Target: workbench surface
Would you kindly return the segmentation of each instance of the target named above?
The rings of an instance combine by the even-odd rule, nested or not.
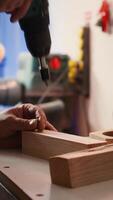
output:
[[[21,195],[21,191],[28,196],[26,198],[22,197],[22,200],[27,199],[38,200],[36,199],[47,200],[113,200],[113,180],[87,186],[79,188],[73,189],[66,188],[51,184],[48,161],[43,160],[34,158],[29,156],[27,156],[15,151],[0,151],[0,177],[2,172],[7,176],[12,179],[15,184],[17,184],[20,189],[19,191],[14,192],[17,196]],[[13,187],[10,188],[13,189]]]

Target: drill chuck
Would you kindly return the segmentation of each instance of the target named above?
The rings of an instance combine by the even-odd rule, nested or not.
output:
[[[50,76],[47,63],[46,62],[45,57],[41,57],[39,58],[38,59],[40,65],[38,66],[40,66],[39,69],[41,74],[42,80],[46,83],[44,84],[48,85],[48,81],[50,77]]]

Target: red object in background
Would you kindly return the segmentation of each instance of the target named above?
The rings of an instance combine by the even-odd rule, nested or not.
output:
[[[104,32],[108,32],[109,31],[110,23],[110,6],[108,2],[106,1],[108,0],[104,0],[101,7],[99,12],[101,15],[102,25],[102,29]]]
[[[49,66],[50,66],[52,70],[59,70],[60,69],[62,64],[60,58],[56,57],[54,57],[50,59],[49,62]]]

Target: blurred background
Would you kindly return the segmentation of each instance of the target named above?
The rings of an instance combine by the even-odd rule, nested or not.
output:
[[[55,125],[58,130],[72,134],[87,135],[92,131],[107,129],[113,129],[113,80],[112,76],[113,68],[113,0],[87,0],[85,1],[81,0],[77,1],[73,0],[68,1],[62,0],[53,1],[49,0],[50,8],[50,29],[52,41],[52,45],[50,55],[46,58],[50,69],[51,77],[51,81],[48,87],[47,87],[42,83],[36,61],[31,56],[28,52],[26,46],[23,34],[19,27],[18,23],[10,24],[9,16],[2,13],[0,15],[0,93],[0,100],[1,110],[21,102],[21,103],[30,102],[36,104],[41,104],[51,122]]]

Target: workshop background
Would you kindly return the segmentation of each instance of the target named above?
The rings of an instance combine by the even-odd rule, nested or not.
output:
[[[71,1],[59,0],[55,1],[49,0],[50,6],[50,16],[51,22],[50,27],[52,42],[51,54],[62,54],[67,55],[73,60],[77,60],[78,52],[78,42],[79,38],[78,33],[80,28],[89,25],[90,29],[90,92],[88,97],[85,96],[84,105],[80,106],[79,113],[75,111],[72,118],[71,126],[79,124],[79,128],[75,128],[78,132],[88,132],[105,129],[109,129],[113,128],[113,80],[112,76],[113,72],[113,35],[112,28],[113,30],[113,25],[111,22],[111,32],[106,31],[104,32],[101,27],[96,25],[97,21],[97,17],[100,9],[103,2],[102,0],[85,0],[87,1],[79,0],[80,1],[70,0]],[[7,18],[9,17],[4,14],[0,14],[0,26],[2,27],[0,30],[0,41],[4,46],[6,50],[5,59],[1,65],[1,72],[3,69],[3,73],[1,73],[1,78],[16,78],[19,65],[18,59],[21,52],[26,51],[26,47],[24,39],[23,34],[18,24],[11,24]],[[110,13],[112,17],[113,11],[113,0],[107,1],[110,6]],[[75,102],[73,102],[73,106],[75,110],[79,103],[76,100],[76,96],[69,97],[75,99]]]

